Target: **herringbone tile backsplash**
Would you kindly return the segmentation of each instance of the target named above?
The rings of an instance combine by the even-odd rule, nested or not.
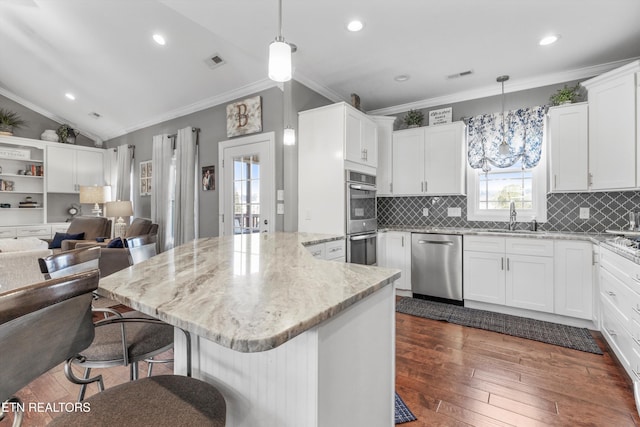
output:
[[[547,195],[547,222],[539,224],[539,229],[549,231],[601,233],[608,229],[619,229],[626,228],[628,224],[628,213],[640,211],[640,192],[635,191],[627,192],[567,193],[560,194],[556,193]],[[380,228],[391,226],[407,226],[418,227],[423,226],[480,228],[506,228],[508,221],[507,214],[504,222],[467,221],[467,196],[415,196],[413,197],[378,197],[378,223]],[[461,217],[448,217],[446,209],[451,207],[461,208],[462,213]],[[581,207],[590,207],[590,219],[579,219],[579,211]],[[424,207],[429,208],[429,216],[425,218],[422,214]],[[529,223],[518,223],[518,229],[526,229]]]

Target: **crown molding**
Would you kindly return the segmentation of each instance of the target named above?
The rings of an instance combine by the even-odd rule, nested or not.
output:
[[[298,72],[295,72],[295,80],[312,90],[321,95],[325,97],[335,103],[340,102],[347,102],[348,100],[344,99],[341,95],[334,91],[322,85],[302,74]]]
[[[639,57],[587,67],[539,76],[533,78],[510,81],[509,85],[505,85],[505,93],[515,92],[576,80],[593,77],[625,65],[630,63],[639,59]],[[384,108],[367,111],[367,114],[380,115],[389,115],[401,113],[414,109],[422,109],[497,95],[501,94],[501,89],[497,84],[485,87],[457,93]]]

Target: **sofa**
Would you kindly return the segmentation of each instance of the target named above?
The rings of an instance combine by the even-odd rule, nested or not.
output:
[[[48,242],[33,237],[27,237],[18,239],[11,238],[7,239],[0,239],[0,294],[16,288],[43,281],[43,277],[38,262],[38,258],[45,257],[52,254],[52,250],[48,249]]]
[[[83,243],[96,242],[96,238],[109,238],[111,235],[112,221],[106,217],[86,216],[78,216],[72,220],[65,234],[73,234],[84,233],[84,236],[82,240],[70,239],[63,240],[61,243],[60,250],[65,251],[75,249],[78,243]]]

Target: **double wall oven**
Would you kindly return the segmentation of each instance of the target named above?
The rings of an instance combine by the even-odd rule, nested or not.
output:
[[[346,170],[346,221],[347,243],[347,262],[374,266],[377,262],[377,217],[376,194],[376,177],[356,171]]]

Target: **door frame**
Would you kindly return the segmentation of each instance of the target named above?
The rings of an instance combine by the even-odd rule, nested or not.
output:
[[[220,141],[218,144],[218,170],[220,171],[219,180],[220,189],[219,194],[219,236],[224,236],[224,214],[226,205],[225,200],[225,175],[223,166],[225,149],[238,147],[244,145],[252,144],[262,142],[267,142],[269,154],[270,158],[268,164],[272,171],[272,177],[266,183],[271,201],[270,207],[268,213],[268,232],[275,232],[276,204],[275,198],[276,194],[276,173],[275,150],[275,132],[272,131],[230,140]]]

